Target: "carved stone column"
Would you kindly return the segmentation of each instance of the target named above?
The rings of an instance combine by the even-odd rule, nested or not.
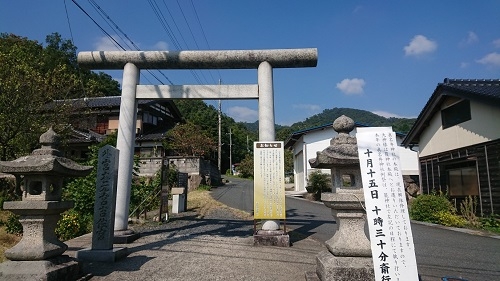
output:
[[[339,134],[332,139],[329,146],[321,152],[317,152],[317,158],[308,160],[312,168],[330,169],[332,177],[332,193],[322,193],[321,199],[326,206],[332,209],[332,213],[338,226],[338,230],[326,243],[327,250],[318,254],[316,274],[322,280],[334,281],[367,280],[374,280],[374,274],[370,243],[365,231],[366,217],[366,211],[364,207],[364,200],[362,182],[358,156],[356,138],[348,134],[356,127],[354,122],[350,117],[342,116],[334,120],[333,127]]]
[[[18,178],[23,175],[24,183],[22,197],[22,201],[14,201],[4,202],[4,209],[9,210],[20,216],[19,220],[23,227],[23,236],[20,242],[10,249],[4,252],[9,261],[0,264],[0,279],[15,280],[71,280],[76,278],[79,272],[79,264],[67,256],[60,256],[67,250],[67,245],[57,239],[55,232],[56,226],[62,212],[73,207],[73,202],[61,201],[63,177],[75,177],[88,175],[93,167],[79,165],[71,160],[63,157],[61,152],[57,148],[59,141],[58,135],[51,128],[40,137],[41,148],[33,151],[31,155],[19,158],[13,161],[0,161],[0,172],[14,174]]]

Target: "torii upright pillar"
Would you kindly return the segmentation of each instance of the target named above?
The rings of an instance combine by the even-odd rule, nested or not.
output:
[[[115,234],[134,236],[128,229],[128,217],[136,130],[137,108],[137,99],[184,99],[189,98],[206,100],[211,99],[259,99],[259,141],[275,141],[273,77],[272,72],[274,68],[284,68],[315,67],[317,63],[317,48],[303,49],[245,50],[198,51],[180,51],[176,52],[164,51],[107,51],[79,52],[77,60],[80,66],[92,69],[124,69],[117,146],[120,152],[115,223]],[[140,69],[258,69],[258,85],[179,85],[175,86],[139,85],[139,75]],[[130,242],[127,238],[119,241],[125,243]],[[275,223],[271,223],[271,228],[275,228]]]

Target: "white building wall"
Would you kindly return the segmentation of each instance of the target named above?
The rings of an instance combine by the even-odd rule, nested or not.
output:
[[[500,117],[500,112],[497,107],[489,106],[491,105],[471,101],[471,120],[465,122],[445,129],[442,129],[441,112],[436,113],[431,119],[429,125],[423,132],[420,137],[419,143],[420,149],[420,157],[427,156],[447,151],[477,144],[500,138],[500,126],[496,125]]]
[[[312,131],[304,135],[298,140],[296,142],[293,148],[294,154],[294,177],[295,191],[304,191],[306,190],[308,175],[316,169],[311,168],[308,160],[316,157],[318,151],[322,151],[330,145],[330,140],[338,134],[332,127],[329,127],[324,129],[316,131]],[[418,153],[400,146],[399,151],[401,159],[402,175],[419,175],[418,164]],[[323,173],[331,174],[329,169],[322,169]],[[398,146],[402,143],[402,138],[397,137]],[[357,131],[356,127],[351,133],[354,137]]]

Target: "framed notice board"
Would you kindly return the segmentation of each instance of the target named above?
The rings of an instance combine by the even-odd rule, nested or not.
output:
[[[284,145],[282,141],[269,141],[267,142],[254,142],[254,219],[286,219],[285,198],[284,167]]]

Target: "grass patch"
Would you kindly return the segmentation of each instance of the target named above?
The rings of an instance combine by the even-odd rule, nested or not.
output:
[[[188,192],[188,209],[196,212],[199,218],[202,218],[206,216],[211,212],[217,209],[226,209],[238,218],[244,220],[253,220],[252,214],[236,209],[227,206],[213,199],[208,191],[204,190],[196,190]]]

